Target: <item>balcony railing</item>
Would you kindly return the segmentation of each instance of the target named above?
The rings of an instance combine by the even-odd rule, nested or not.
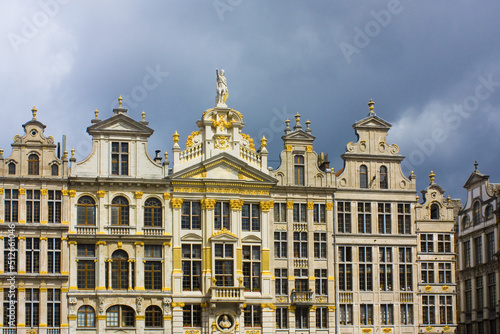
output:
[[[296,232],[307,232],[308,230],[308,223],[293,223],[293,230]]]
[[[60,334],[60,328],[47,328],[47,334]]]
[[[15,328],[4,328],[3,330],[3,334],[17,334],[17,329]]]
[[[76,230],[77,234],[91,235],[95,235],[97,231],[98,228],[95,226],[76,226]]]
[[[133,227],[127,226],[108,226],[104,227],[108,230],[108,234],[117,235],[127,235],[131,234],[131,229],[132,231]]]
[[[306,292],[292,291],[291,294],[291,302],[297,304],[309,304],[314,302],[314,292],[311,290]]]
[[[294,267],[297,268],[308,268],[308,259],[294,259]]]
[[[143,231],[144,235],[149,236],[159,236],[163,235],[164,229],[161,227],[143,227]]]
[[[210,292],[211,290],[211,301],[214,302],[216,301],[221,302],[237,302],[244,301],[243,293],[244,287],[224,287],[211,287]]]
[[[352,303],[353,301],[353,293],[351,292],[340,292],[339,295],[339,302],[342,303]]]
[[[401,292],[400,295],[400,302],[403,303],[412,303],[413,301],[413,293],[409,292]]]

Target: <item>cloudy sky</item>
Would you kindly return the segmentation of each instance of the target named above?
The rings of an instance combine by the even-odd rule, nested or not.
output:
[[[214,106],[216,67],[225,69],[230,93],[227,105],[244,113],[245,131],[257,140],[264,134],[268,137],[271,163],[277,167],[284,120],[300,112],[304,121],[309,118],[315,139],[315,151],[327,153],[335,170],[342,168],[341,156],[347,143],[356,139],[351,125],[368,114],[367,102],[373,98],[377,115],[394,125],[387,140],[398,145],[405,158],[404,172],[416,171],[419,191],[427,186],[431,169],[437,174],[436,181],[454,198],[465,198],[462,186],[478,161],[480,170],[499,183],[500,105],[500,24],[498,18],[500,2],[494,0],[476,1],[338,1],[259,1],[255,0],[125,1],[26,0],[0,2],[0,109],[3,121],[0,143],[8,156],[13,136],[22,132],[21,125],[31,118],[31,108],[36,104],[39,120],[47,125],[46,133],[59,141],[66,133],[69,148],[75,147],[79,161],[90,152],[90,138],[85,131],[98,108],[101,119],[109,117],[120,93],[131,117],[139,120],[142,109],[155,132],[148,145],[151,155],[157,149],[171,152],[173,131],[178,130],[183,144],[203,111]]]

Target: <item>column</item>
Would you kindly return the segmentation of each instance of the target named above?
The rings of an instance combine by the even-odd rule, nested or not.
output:
[[[234,234],[238,236],[238,240],[236,246],[236,252],[235,257],[236,261],[235,265],[236,269],[236,273],[235,286],[239,285],[237,282],[242,279],[243,275],[242,266],[242,251],[241,236],[242,230],[240,222],[241,222],[241,214],[242,206],[245,202],[242,200],[229,200],[230,207],[230,211],[231,229],[234,233]],[[210,259],[206,260],[211,261],[211,257]]]
[[[4,252],[4,235],[0,236],[0,253],[3,257],[5,255]],[[4,261],[0,261],[0,274],[3,274],[5,269],[4,268]],[[7,234],[6,237],[7,238],[8,238]],[[2,313],[0,313],[0,314],[4,314]]]
[[[202,259],[203,275],[203,281],[202,285],[204,294],[208,293],[209,290],[212,285],[212,279],[213,275],[212,268],[212,252],[211,245],[209,240],[213,233],[214,229],[213,223],[214,219],[214,207],[216,203],[216,199],[202,199],[201,202],[203,219],[202,222],[203,225],[202,228],[204,234],[202,243],[203,251]]]
[[[17,312],[17,326],[20,327],[25,327],[25,316],[26,318],[25,311],[25,289],[23,285],[21,288],[21,282],[20,285],[18,289],[18,294],[17,299],[18,303]],[[21,329],[17,331],[19,332],[17,333],[23,333],[25,329]]]
[[[69,275],[70,267],[69,263],[71,257],[71,259],[75,259],[77,256],[77,254],[69,254],[68,239],[67,237],[62,237],[61,240],[61,275]]]
[[[140,235],[144,234],[143,230],[144,224],[144,215],[140,214],[144,211],[140,209],[143,204],[142,197],[143,199],[143,192],[141,191],[136,191],[134,195],[135,199],[136,199],[135,208],[134,210],[136,226],[135,227],[136,231],[135,234]],[[132,213],[131,216],[132,218]]]
[[[67,294],[68,296],[68,289],[63,287],[61,287],[61,307],[60,320],[61,334],[68,334],[69,332],[69,320],[68,307],[68,303],[66,302],[68,299]]]
[[[332,246],[334,242],[332,236],[334,233],[334,222],[333,207],[333,203],[326,203],[325,218],[327,229],[327,259],[334,259],[334,260],[327,262],[327,270],[328,280],[327,284],[328,294],[328,298],[327,302],[331,304],[335,303],[335,249]],[[329,312],[329,318],[335,313]],[[330,309],[329,311],[334,311]]]
[[[39,288],[40,293],[39,300],[39,326],[40,328],[39,333],[42,334],[46,333],[47,321],[47,307],[46,309],[47,301],[47,289],[45,283],[41,283],[40,290]],[[61,308],[65,305],[61,304]],[[63,300],[62,297],[61,300]]]
[[[108,290],[112,290],[112,264],[113,260],[111,259],[107,259],[106,261],[108,264]]]
[[[309,309],[309,329],[310,327],[309,333],[312,334],[316,333],[316,306],[310,306]]]
[[[97,249],[96,273],[97,277],[96,278],[96,290],[105,290],[106,288],[106,263],[107,263],[105,255],[106,255],[106,242],[104,241],[99,241],[96,243]]]
[[[70,285],[69,289],[72,290],[78,290],[77,282],[78,260],[76,257],[77,253],[77,242],[75,241],[68,241],[69,249],[71,255],[76,255],[69,261],[70,277]]]
[[[39,271],[40,269],[40,275],[46,275],[48,272],[48,244],[47,237],[40,237],[40,266]],[[44,211],[46,210],[42,210],[40,211]]]
[[[18,252],[17,256],[18,266],[18,274],[25,274],[26,272],[26,260],[25,262],[26,256],[25,257],[26,247],[26,241],[24,236],[19,236],[18,239]]]
[[[173,255],[172,261],[173,269],[172,271],[173,285],[172,287],[174,292],[181,293],[182,291],[182,259],[180,239],[181,213],[181,211],[183,200],[182,198],[172,198],[171,203],[173,210],[172,214],[173,218],[172,226],[173,232],[172,241],[173,239],[172,257]]]
[[[172,325],[172,332],[175,333],[184,333],[183,324],[183,308],[185,305],[184,303],[172,302],[171,306],[172,308],[172,314],[173,318]]]
[[[106,191],[98,190],[100,191],[97,191],[98,202],[96,204],[96,223],[98,227],[97,235],[98,234],[105,234],[105,226],[108,222],[108,218],[105,206],[105,200],[104,198],[106,194]]]
[[[142,242],[136,242],[134,243],[135,249],[135,273],[134,271],[135,279],[135,290],[145,290],[144,273],[144,260],[143,262],[144,254],[144,243]]]
[[[48,193],[47,189],[40,189],[40,204],[41,208],[48,208],[48,198],[47,193]],[[40,224],[47,224],[48,218],[48,210],[40,210]]]
[[[0,223],[4,223],[4,219],[3,221],[5,209],[4,206],[4,188],[0,188],[0,214],[1,220],[0,218]]]
[[[270,223],[271,225],[274,223],[270,222],[270,218],[269,211],[274,205],[274,201],[260,201],[261,217],[261,229],[264,233],[261,234],[262,238],[262,246],[261,250],[262,254],[262,294],[264,295],[271,296],[271,284],[270,251],[270,244],[269,235],[274,235],[268,233]]]
[[[171,292],[172,283],[171,279],[172,269],[172,259],[170,255],[169,248],[171,246],[171,242],[164,242],[163,245],[163,258],[164,260],[162,264],[162,291],[165,292]]]
[[[336,321],[335,316],[335,312],[336,306],[328,306],[328,323],[329,333],[335,333],[335,325]],[[414,317],[415,319],[415,314]],[[415,310],[414,311],[415,313]]]
[[[18,211],[18,221],[20,224],[25,223],[26,223],[26,189],[24,188],[20,188],[19,191]]]
[[[128,262],[128,291],[133,290],[132,277],[134,273],[133,274],[132,263],[135,261],[131,259],[130,259],[126,262]]]

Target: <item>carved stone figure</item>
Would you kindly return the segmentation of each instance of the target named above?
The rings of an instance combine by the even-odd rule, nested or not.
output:
[[[216,68],[217,82],[217,88],[216,105],[225,105],[228,97],[228,89],[227,82],[224,71],[222,68],[220,71]]]
[[[227,315],[223,315],[221,321],[219,323],[220,328],[225,329],[226,329],[230,328],[232,324]]]

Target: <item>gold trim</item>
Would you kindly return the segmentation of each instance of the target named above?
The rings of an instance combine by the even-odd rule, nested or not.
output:
[[[104,198],[106,193],[106,191],[100,190],[99,189],[96,193],[97,197],[100,198]]]
[[[136,191],[134,194],[136,199],[142,199],[144,194],[142,191]]]

